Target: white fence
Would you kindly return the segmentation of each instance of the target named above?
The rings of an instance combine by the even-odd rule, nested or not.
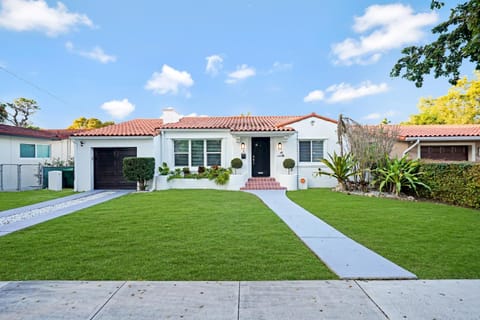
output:
[[[0,191],[19,190],[37,189],[41,188],[42,184],[42,168],[41,164],[0,164]]]

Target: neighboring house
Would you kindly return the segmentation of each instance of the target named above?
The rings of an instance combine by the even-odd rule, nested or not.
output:
[[[294,186],[288,185],[289,189],[296,189],[300,178],[309,187],[336,186],[336,181],[328,177],[314,177],[313,173],[321,166],[320,160],[328,154],[338,150],[336,129],[337,125],[336,121],[313,113],[305,116],[252,116],[208,117],[181,117],[171,108],[167,108],[160,119],[137,119],[114,125],[77,134],[72,137],[75,147],[75,191],[85,191],[95,189],[124,188],[134,188],[135,184],[124,180],[122,172],[122,161],[125,156],[155,157],[157,169],[165,161],[171,169],[188,167],[193,173],[201,166],[209,167],[213,166],[230,167],[230,161],[234,158],[240,158],[244,161],[240,173],[245,179],[253,177],[271,177],[283,184],[287,171],[282,164],[285,158],[295,159],[296,165],[291,176],[295,177]],[[244,185],[236,185],[230,189],[238,189]]]
[[[68,136],[81,131],[77,130],[53,130],[31,129],[0,124],[0,189],[20,189],[39,186],[39,165],[58,159],[64,161],[73,158],[73,146]]]
[[[463,161],[480,162],[480,125],[400,125],[399,140],[395,146],[393,152],[394,155],[400,156],[407,154],[412,158],[418,158],[430,160],[451,161]]]

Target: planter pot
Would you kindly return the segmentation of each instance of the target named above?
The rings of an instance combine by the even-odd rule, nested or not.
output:
[[[298,175],[296,174],[289,174],[291,175],[285,174],[281,174],[278,176],[278,180],[280,184],[280,185],[287,188],[287,190],[297,190],[297,183]]]

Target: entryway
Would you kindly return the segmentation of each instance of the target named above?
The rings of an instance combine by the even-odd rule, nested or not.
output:
[[[270,177],[270,137],[258,137],[256,138],[252,138],[252,177]]]
[[[127,181],[123,176],[123,159],[126,157],[136,157],[137,151],[135,147],[131,147],[127,148],[94,148],[94,189],[136,189],[136,182]]]

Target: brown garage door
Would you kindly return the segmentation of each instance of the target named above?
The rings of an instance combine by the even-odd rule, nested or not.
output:
[[[426,159],[438,160],[455,161],[468,161],[468,146],[421,146],[421,158]]]
[[[136,189],[136,182],[131,182],[124,179],[122,170],[123,166],[123,158],[128,157],[136,157],[136,148],[94,148],[94,189]]]

